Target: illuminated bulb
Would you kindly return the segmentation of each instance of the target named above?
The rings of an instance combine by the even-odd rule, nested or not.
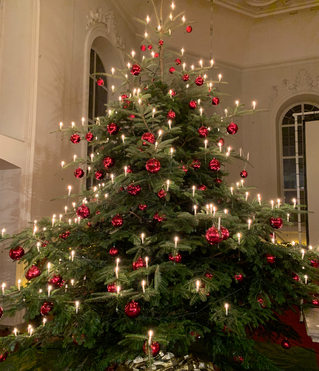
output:
[[[146,284],[145,280],[142,280],[141,284],[142,286],[143,293],[145,293],[145,284]]]
[[[62,160],[61,165],[62,170],[65,164],[64,160],[63,162]]]
[[[73,121],[71,124],[72,128],[76,127],[75,126],[75,123]]]
[[[167,191],[169,191],[170,181],[171,180],[167,180],[166,184],[167,182]]]
[[[184,48],[182,48],[181,51],[182,57],[184,54]],[[184,65],[184,64],[183,63],[183,65]]]
[[[256,107],[256,102],[254,101],[252,102],[253,108],[254,111]]]
[[[173,1],[171,5],[172,10],[176,9],[175,8],[175,5]]]
[[[186,19],[184,15],[182,18],[183,23],[187,22],[186,21]]]
[[[61,131],[63,127],[63,122],[60,122],[59,125]]]
[[[177,248],[178,238],[179,237],[175,237],[174,239],[175,245],[175,250]]]
[[[191,65],[191,69],[194,70],[194,65]]]
[[[203,66],[203,62],[204,61],[200,60],[199,63],[202,68]]]
[[[211,58],[210,62],[211,68],[214,64],[214,60],[212,59]]]
[[[148,268],[148,266],[149,258],[147,257],[145,257],[146,268]]]
[[[173,20],[173,15],[171,13],[169,16],[170,20]]]
[[[237,101],[239,100],[235,101],[236,106],[238,107],[239,105],[239,101]]]
[[[141,243],[143,244],[144,243],[145,233],[142,233],[141,236]]]
[[[115,70],[112,66],[111,71],[112,75],[114,75]]]
[[[226,317],[228,314],[229,304],[225,303],[225,305]]]
[[[200,286],[200,280],[197,280],[196,283],[196,292],[199,292]]]
[[[219,83],[221,81],[222,77],[222,75],[220,74],[218,75]]]
[[[79,301],[76,301],[75,304],[76,314],[78,314],[80,304]]]
[[[148,15],[147,14],[146,20],[147,24],[150,22],[150,19]]]
[[[148,33],[146,31],[144,34],[145,39],[146,38],[148,37]]]
[[[115,88],[115,86],[113,84],[111,87],[112,92],[114,92]]]
[[[238,245],[240,245],[241,235],[240,233],[237,233],[238,241]]]
[[[135,55],[135,51],[133,49],[131,53],[133,59]]]
[[[194,205],[193,207],[194,211],[194,215],[198,214],[197,213],[197,205]]]

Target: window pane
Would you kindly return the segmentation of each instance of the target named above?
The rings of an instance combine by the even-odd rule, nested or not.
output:
[[[106,111],[106,109],[105,105],[107,102],[107,91],[101,87],[97,86],[95,100],[95,116],[104,116]]]
[[[284,189],[294,189],[297,187],[296,180],[296,165],[295,158],[291,159],[283,159],[283,167]],[[304,187],[304,162],[303,158],[299,158],[299,169],[300,187]]]
[[[319,114],[309,114],[303,117],[305,121],[310,121],[319,120]],[[319,109],[315,106],[307,104],[305,104],[304,107],[304,112],[306,112],[319,111]]]
[[[301,105],[297,105],[288,111],[285,115],[283,119],[282,125],[293,125],[295,120],[294,121],[294,117],[292,115],[295,113],[300,113],[301,111]]]
[[[90,56],[90,74],[93,74],[94,72],[94,54],[95,54],[94,50],[91,49]]]
[[[294,156],[295,154],[295,138],[294,127],[283,127],[282,131],[283,149],[283,156]]]
[[[98,55],[97,53],[96,55],[96,72],[105,73],[105,70],[102,62],[99,56]]]

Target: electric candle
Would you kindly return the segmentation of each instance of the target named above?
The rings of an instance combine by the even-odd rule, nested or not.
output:
[[[216,209],[215,205],[214,207],[213,205],[213,217],[215,217]]]
[[[50,272],[51,264],[49,261],[47,265],[48,273],[49,275]]]
[[[18,334],[18,332],[17,328],[14,328],[13,332],[16,337]]]
[[[236,182],[236,187],[239,188],[240,183],[238,182]]]
[[[65,164],[65,162],[63,160],[61,163],[61,168],[62,170]]]
[[[141,284],[142,286],[143,293],[145,293],[145,284],[146,284],[145,280],[142,280]]]
[[[45,324],[47,321],[47,320],[44,316],[42,323],[43,321],[43,326],[45,326]]]
[[[306,250],[302,249],[301,248],[302,260],[304,259],[305,251]]]
[[[249,231],[251,226],[252,220],[250,219],[248,219],[248,229]]]
[[[75,126],[75,122],[71,122],[71,127],[74,128]]]
[[[230,187],[231,195],[233,195],[233,187]]]
[[[20,292],[21,288],[21,279],[19,279],[18,282],[18,289]]]
[[[218,144],[220,152],[222,151],[222,143],[219,142]]]
[[[76,314],[78,314],[80,304],[79,301],[76,301],[75,304]]]
[[[288,212],[287,214],[287,222],[289,222],[290,218],[290,214]]]
[[[112,92],[116,91],[115,90],[115,86],[113,84],[111,87]]]
[[[259,203],[260,206],[261,204],[261,195],[259,194],[257,194],[257,198]]]
[[[239,233],[237,233],[238,241],[238,245],[240,245],[241,238],[241,234]]]
[[[220,231],[221,225],[221,217],[218,217],[218,231]]]
[[[195,194],[196,186],[192,186],[192,190],[193,196],[194,198]]]
[[[245,200],[247,201],[248,200],[249,192],[246,192],[245,195]]]
[[[68,221],[70,226],[72,224],[72,220],[70,219]]]
[[[68,197],[70,197],[71,193],[71,191],[72,187],[70,186],[68,186]]]
[[[54,227],[56,215],[54,214],[52,218],[52,227]],[[35,226],[35,228],[36,228],[36,227]]]
[[[238,107],[239,105],[239,101],[237,101],[239,100],[235,101],[236,106]]]
[[[173,19],[173,15],[170,13],[169,17],[171,21]]]
[[[145,235],[143,232],[141,235],[141,243],[143,244],[144,243],[144,239]]]
[[[37,230],[37,226],[35,224],[33,231],[33,236],[34,236]]]
[[[256,107],[256,102],[254,101],[252,102],[253,108],[254,111]]]
[[[277,208],[280,208],[281,200],[279,199],[277,199]]]
[[[296,208],[296,199],[294,198],[293,200],[294,208]]]
[[[304,276],[305,282],[306,285],[308,281],[308,276],[306,275]]]
[[[150,21],[150,19],[148,15],[147,14],[146,21],[147,25]]]
[[[4,236],[6,229],[3,228],[1,232],[1,236],[4,237]]]
[[[193,207],[194,211],[194,215],[198,214],[197,213],[197,205],[194,205]]]
[[[117,294],[118,296],[121,289],[121,286],[118,285],[116,288],[117,292]]]
[[[200,280],[197,280],[196,283],[196,291],[198,294],[200,287]]]
[[[168,120],[168,124],[170,130],[171,128],[171,120]]]
[[[148,333],[149,337],[148,341],[148,345],[151,346],[152,339],[153,333],[154,332],[150,330]]]
[[[221,81],[222,77],[222,75],[220,74],[218,75],[219,83]]]
[[[170,180],[167,180],[166,184],[167,182],[167,191],[169,191]]]
[[[182,22],[185,23],[186,21],[186,19],[184,15],[182,18]]]
[[[314,249],[313,248],[310,244],[308,248],[310,249],[308,250],[310,250]]]
[[[161,25],[160,26],[159,24],[157,28],[159,32],[161,29]]]
[[[61,131],[63,127],[63,122],[60,122],[59,125]]]
[[[191,65],[191,69],[194,70],[194,65]]]
[[[207,149],[208,141],[207,139],[204,140],[205,148],[206,149]]]
[[[5,289],[5,285],[6,287],[5,283],[2,283],[2,287],[1,285],[2,289],[2,294],[4,297]]]
[[[111,71],[112,75],[114,75],[115,70],[112,66]]]
[[[148,268],[148,266],[149,258],[147,257],[145,257],[146,268]]]
[[[225,111],[225,115],[227,118],[228,110],[227,109],[223,110]]]
[[[152,111],[152,118],[154,118],[156,110],[156,108],[153,108]]]
[[[271,205],[271,209],[273,210],[274,206],[274,201],[272,200],[270,201]]]
[[[186,63],[183,63],[183,70],[187,69],[186,68]]]
[[[175,5],[173,1],[171,5],[172,10],[176,9],[175,8]]]
[[[226,209],[224,209],[224,213],[227,214],[228,212],[228,210]]]
[[[204,61],[200,60],[199,63],[202,68],[203,66],[203,62]]]
[[[73,249],[71,252],[71,260],[73,263],[74,260],[75,252]]]
[[[225,303],[225,305],[226,317],[228,314],[229,304],[227,303]]]
[[[200,114],[201,117],[203,113],[203,108],[201,107],[199,108]]]
[[[162,130],[159,130],[158,135],[159,138],[162,134]]]
[[[121,138],[124,145],[125,135],[121,135]]]
[[[62,216],[64,215],[60,214],[59,215],[59,220],[61,223],[62,220]]]
[[[48,288],[48,297],[50,297],[52,287],[49,285]]]
[[[74,281],[75,283],[74,279],[70,279],[72,280],[70,281],[72,286],[74,286]]]
[[[171,159],[173,157],[174,149],[172,146],[170,149]]]
[[[214,60],[212,59],[211,58],[210,62],[211,68],[214,64]]]
[[[116,265],[118,268],[120,260],[118,257],[116,260]]]
[[[124,166],[124,168],[125,178],[127,175],[127,166]]]
[[[175,243],[175,250],[177,248],[178,238],[179,237],[175,237],[174,239]]]
[[[110,176],[112,184],[114,184],[114,174],[110,174]]]

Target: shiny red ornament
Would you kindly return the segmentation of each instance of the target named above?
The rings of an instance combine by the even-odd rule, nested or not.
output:
[[[319,306],[319,300],[315,298],[315,299],[312,300],[312,304],[316,306]]]
[[[134,262],[133,262],[132,266],[133,270],[136,270],[141,268],[146,267],[146,262],[142,259],[144,258],[140,257]]]
[[[141,139],[150,143],[153,144],[155,143],[155,138],[154,134],[150,133],[152,132],[146,132],[148,133],[144,133],[141,138]],[[144,145],[147,143],[143,143]]]
[[[191,33],[192,32],[192,28],[190,25],[186,27],[186,31],[187,33]]]
[[[126,94],[122,94],[121,97],[122,100],[124,100],[128,98],[128,95]]]
[[[141,189],[140,185],[136,184],[132,184],[132,185],[127,186],[127,190],[130,195],[136,196],[140,194],[141,190]]]
[[[276,218],[272,217],[270,219],[270,223],[271,227],[273,227],[275,229],[279,229],[283,226],[283,222],[281,218],[280,217]]]
[[[266,307],[266,306],[264,302],[263,298],[259,297],[257,300],[257,301],[263,309],[264,308]]]
[[[2,317],[3,313],[3,309],[1,306],[0,308],[0,320]]]
[[[285,349],[287,350],[291,348],[291,344],[289,340],[288,339],[284,339],[281,343],[281,346]]]
[[[147,205],[145,204],[141,204],[138,206],[141,211],[145,211],[147,207]]]
[[[82,168],[81,170],[80,166],[79,168],[75,169],[74,174],[75,177],[79,179],[83,177],[84,176],[84,172]]]
[[[95,172],[95,177],[97,180],[101,180],[104,176],[104,174],[102,170],[99,170]]]
[[[248,174],[249,173],[245,170],[243,170],[242,172],[241,170],[240,176],[243,178],[247,178]]]
[[[175,91],[171,89],[170,92],[171,97],[173,97],[177,94],[176,91]]]
[[[46,247],[49,243],[49,241],[47,240],[42,243],[42,247]]]
[[[116,286],[115,282],[112,283],[107,285],[107,291],[112,293],[116,293],[117,292],[116,287]]]
[[[197,104],[196,101],[190,101],[189,104],[189,108],[192,109],[196,109],[197,108]]]
[[[169,254],[169,257],[168,257],[170,261],[172,261],[176,263],[181,263],[182,259],[182,255],[179,253],[176,255]]]
[[[91,142],[93,140],[94,136],[91,132],[88,132],[85,137],[85,139],[89,142]]]
[[[198,86],[202,86],[204,82],[204,79],[200,76],[198,76],[195,80],[195,84]]]
[[[77,216],[81,218],[81,219],[88,218],[90,214],[90,209],[84,204],[83,204],[77,208],[76,212]]]
[[[234,277],[235,280],[239,282],[243,281],[244,278],[242,274],[235,274]]]
[[[168,193],[164,190],[162,189],[157,193],[159,198],[164,198],[167,194]]]
[[[153,357],[157,356],[160,350],[160,346],[158,342],[153,341],[151,344],[150,349],[151,347],[151,353]],[[149,351],[149,348],[148,341],[145,341],[144,345],[143,346],[143,350],[144,354],[148,355]]]
[[[103,160],[103,164],[106,169],[108,169],[114,166],[115,162],[115,160],[109,156],[105,157]]]
[[[207,241],[212,245],[216,245],[220,243],[223,240],[219,233],[218,229],[213,226],[206,231],[206,235],[205,236]]]
[[[161,38],[159,41],[159,46],[163,46],[164,42]]]
[[[217,184],[221,184],[222,183],[222,179],[218,178],[217,178],[213,181]]]
[[[166,215],[164,214],[160,216],[158,213],[159,212],[156,212],[153,217],[153,219],[158,221],[159,222],[166,221]]]
[[[148,50],[152,50],[153,46],[152,48],[152,45],[148,45]]]
[[[231,122],[227,127],[227,132],[232,135],[236,134],[238,130],[238,126],[233,122]]]
[[[48,282],[49,285],[52,285],[56,287],[61,287],[63,286],[65,282],[61,276],[59,275],[55,275],[54,273],[54,275]]]
[[[176,116],[175,112],[171,110],[169,110],[167,114],[167,118],[172,119],[174,119]]]
[[[223,146],[225,143],[224,139],[222,138],[220,138],[217,143],[219,146]]]
[[[182,81],[186,81],[185,82],[189,80],[189,75],[188,74],[184,74],[182,78],[184,80]]]
[[[70,141],[75,144],[79,143],[81,141],[81,137],[77,134],[72,134],[70,138]]]
[[[182,168],[183,172],[186,173],[188,172],[188,166],[187,165],[183,165]]]
[[[221,234],[223,240],[227,240],[229,238],[229,234],[230,235],[228,230],[222,226],[221,226],[220,230]]]
[[[114,246],[109,250],[109,254],[112,256],[116,256],[118,254],[119,250]]]
[[[23,248],[24,247],[19,246],[15,246],[17,247],[10,249],[9,254],[10,258],[15,261],[19,260],[24,256],[25,252]]]
[[[140,315],[141,311],[141,307],[140,306],[137,302],[133,301],[130,301],[125,307],[125,314],[130,318],[136,318]]]
[[[276,261],[276,257],[272,255],[267,253],[268,254],[265,254],[266,259],[268,264],[274,264]]]
[[[155,53],[154,56],[156,58],[158,58],[159,57],[159,53]]]
[[[37,266],[33,265],[34,266],[30,267],[25,276],[27,280],[30,280],[37,277],[41,275],[41,271],[40,270]]]
[[[111,221],[114,227],[121,227],[123,224],[123,219],[118,213],[117,215],[113,217]]]
[[[213,97],[212,100],[212,105],[218,105],[220,102],[219,98],[217,97]]]
[[[234,358],[233,358],[236,363],[241,364],[243,363],[244,359],[242,356],[234,356]]]
[[[300,278],[298,274],[294,273],[292,273],[292,279],[298,282],[299,280],[300,282]]]
[[[170,67],[169,70],[170,73],[173,74],[173,72],[177,71],[176,70],[174,67]]]
[[[144,51],[142,52],[146,51],[146,46],[145,45],[141,45],[140,49],[142,50],[140,51]]]
[[[194,159],[191,164],[191,168],[192,167],[195,169],[193,170],[198,170],[200,168],[201,164],[201,162],[199,160],[195,159]]]
[[[159,160],[155,159],[151,159],[147,161],[146,166],[146,170],[150,172],[151,173],[156,173],[161,169],[161,165]]]
[[[207,190],[207,186],[205,185],[200,185],[196,188],[199,190],[203,191]]]
[[[51,302],[47,302],[43,303],[43,304],[40,309],[40,312],[42,316],[47,316],[53,309],[53,303]]]
[[[67,238],[70,234],[70,232],[68,231],[65,232],[59,235],[59,237],[65,240],[67,239]]]
[[[176,65],[180,65],[181,63],[181,59],[180,58],[176,58],[175,61]]]
[[[129,117],[130,120],[132,120],[136,117],[135,116],[134,114],[130,114]]]
[[[8,356],[8,352],[3,352],[5,353],[0,354],[0,363],[5,361],[6,360]]]
[[[209,279],[213,278],[213,274],[208,272],[206,272],[205,274],[205,278],[206,277]]]
[[[130,71],[132,75],[137,76],[141,73],[141,67],[137,64],[133,64]]]
[[[319,267],[319,262],[317,260],[313,259],[311,259],[310,263],[312,267],[317,268]]]
[[[117,124],[112,122],[113,123],[111,123],[107,126],[107,130],[110,135],[114,135],[118,133],[119,132],[119,128]]]
[[[207,128],[203,126],[199,128],[198,131],[200,137],[203,138],[207,137],[208,133],[209,133],[208,128]]]
[[[104,80],[101,78],[100,77],[97,81],[97,85],[99,86],[103,86],[104,84]]]
[[[209,166],[210,170],[215,171],[216,171],[220,170],[220,166],[221,166],[219,161],[218,160],[214,158],[214,159],[211,160],[209,164]]]

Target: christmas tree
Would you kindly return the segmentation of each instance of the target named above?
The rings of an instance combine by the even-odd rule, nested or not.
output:
[[[297,339],[297,333],[280,321],[279,314],[303,301],[318,304],[314,296],[318,289],[314,282],[317,276],[318,258],[315,252],[299,245],[278,244],[274,232],[285,224],[292,224],[293,215],[303,211],[287,204],[264,202],[245,185],[247,156],[225,147],[225,137],[236,134],[238,128],[234,118],[255,112],[239,104],[227,108],[224,118],[215,113],[206,116],[205,111],[220,103],[222,76],[217,76],[213,61],[206,67],[201,60],[198,67],[188,68],[184,62],[184,49],[177,55],[167,47],[172,32],[177,26],[185,27],[187,34],[193,30],[173,9],[164,20],[162,7],[152,27],[149,19],[140,21],[147,28],[141,44],[142,60],[138,62],[133,51],[126,70],[112,69],[111,77],[121,79],[119,100],[108,103],[105,117],[99,117],[94,125],[61,129],[59,133],[70,137],[72,147],[85,139],[94,150],[89,158],[77,158],[75,162],[63,166],[63,172],[72,166],[76,178],[94,180],[96,186],[66,196],[70,206],[60,218],[44,218],[35,225],[11,237],[3,234],[3,241],[11,240],[9,256],[25,266],[26,282],[2,291],[0,316],[13,316],[17,311],[25,310],[26,331],[21,331],[0,339],[0,362],[11,362],[16,370],[46,369],[55,370],[104,370],[108,367],[150,368],[169,360],[172,366],[184,365],[191,353],[198,354],[206,363],[203,367],[218,370],[252,369],[257,370],[277,370],[276,365],[256,351],[255,335],[271,338],[283,336],[283,347],[290,348],[290,339]],[[234,159],[243,161],[242,181],[227,186],[225,165]],[[98,75],[97,84],[104,84],[104,76]]]

